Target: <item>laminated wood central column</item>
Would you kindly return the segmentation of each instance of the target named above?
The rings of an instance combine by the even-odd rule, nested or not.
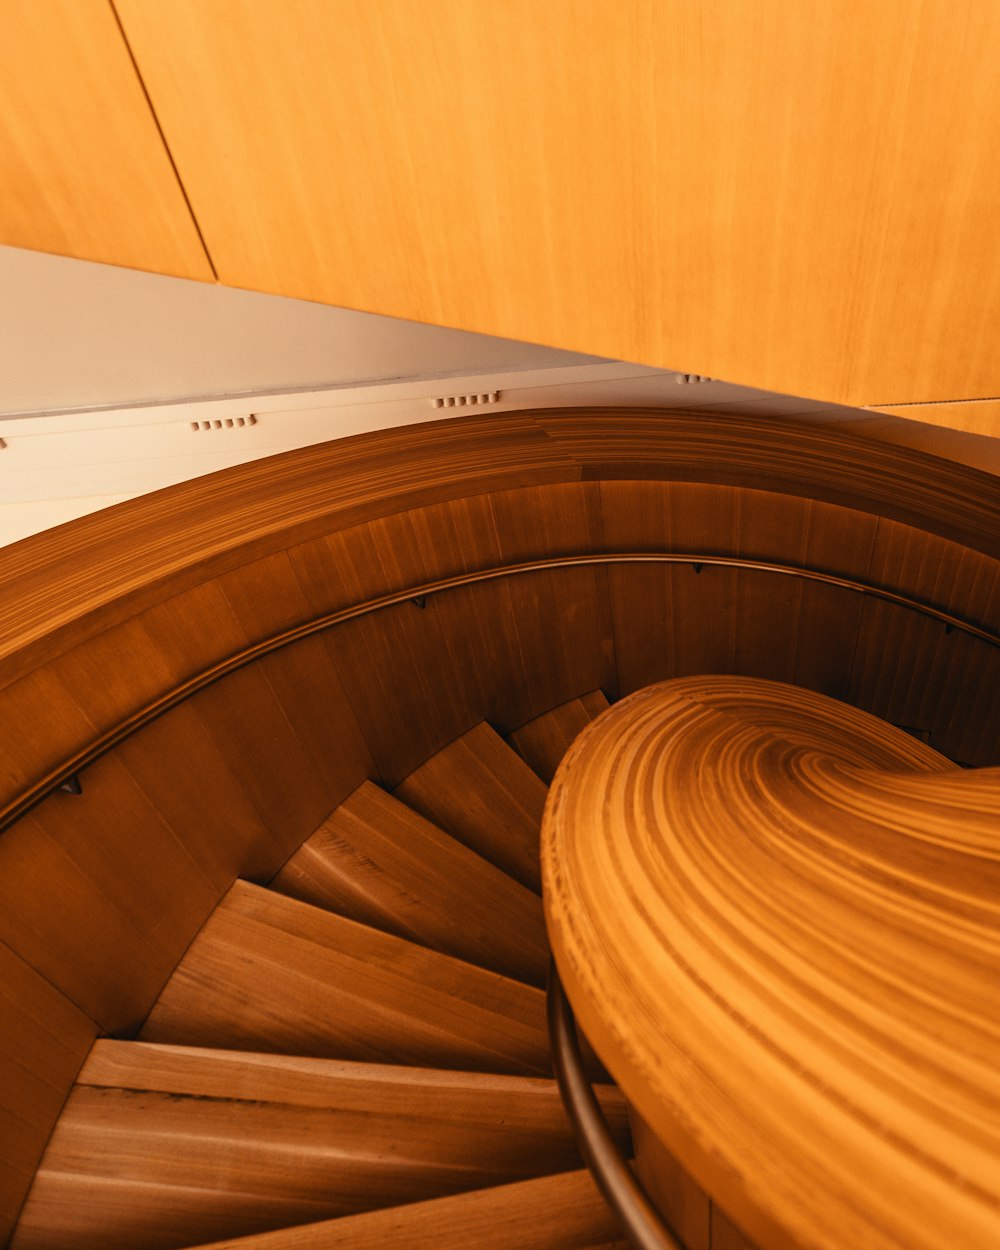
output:
[[[664,682],[628,697],[590,725],[571,748],[554,780],[543,827],[543,878],[548,926],[561,976],[588,1036],[645,1124],[637,1135],[641,1171],[666,1153],[765,1250],[773,1248],[863,1246],[872,1250],[944,1250],[955,1245],[1000,1246],[1000,1128],[995,1113],[1000,1087],[1000,1020],[995,1003],[1000,961],[1000,769],[963,770],[909,736],[858,710],[795,687],[756,679],[705,677]]]

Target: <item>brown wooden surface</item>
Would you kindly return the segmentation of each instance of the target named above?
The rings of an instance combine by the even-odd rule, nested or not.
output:
[[[548,970],[548,948],[541,905],[536,895],[371,783],[364,783],[312,834],[269,883],[271,889],[531,985],[544,987]]]
[[[0,552],[0,625],[7,657],[0,672],[0,781],[6,801],[141,702],[300,617],[435,575],[540,555],[626,546],[669,550],[694,542],[704,550],[805,563],[900,590],[986,626],[997,627],[997,487],[986,475],[827,431],[799,433],[782,421],[606,412],[461,419],[298,452],[158,494]],[[83,798],[56,796],[0,840],[0,929],[23,957],[111,1028],[134,1027],[235,875],[265,882],[309,832],[368,776],[392,784],[485,716],[504,732],[591,688],[626,689],[676,670],[676,657],[808,681],[884,713],[966,763],[996,762],[1000,730],[996,650],[902,610],[863,604],[845,592],[773,593],[774,580],[679,568],[668,578],[645,571],[532,575],[514,595],[499,581],[459,600],[461,607],[401,605],[394,625],[375,617],[345,642],[315,640],[191,700],[85,772]]]
[[[0,1244],[6,1245],[54,1124],[96,1033],[96,1024],[0,942],[0,1141]]]
[[[942,1250],[955,1244],[1000,1245],[1000,1138],[995,1117],[1000,1030],[996,1008],[1000,770],[963,771],[886,723],[793,687],[744,679],[703,677],[662,684],[624,700],[576,739],[555,780],[542,835],[547,919],[559,968],[584,1029],[643,1120],[694,1179],[763,1247],[842,1247],[846,1241],[879,1250]],[[822,744],[820,722],[826,707],[833,730]]]
[[[879,405],[873,410],[927,424],[995,438],[1000,434],[1000,398],[985,398],[977,400],[955,402],[911,403],[900,405]]]
[[[540,1075],[549,1069],[541,991],[271,892],[238,881],[202,929],[152,1009],[140,1033],[142,1040],[344,1058]]]
[[[997,396],[1000,385],[989,329],[999,316],[992,232],[1000,191],[992,153],[1000,146],[995,65],[1000,47],[1000,20],[990,6],[934,0],[915,16],[908,4],[777,7],[652,2],[470,6],[462,0],[436,0],[431,21],[416,3],[327,7],[295,0],[271,16],[237,14],[223,2],[119,0],[117,9],[223,282],[695,372],[789,393],[871,405]]]
[[[381,1250],[390,1245],[396,1250],[565,1250],[625,1250],[625,1243],[616,1238],[617,1229],[608,1208],[585,1170],[522,1182],[268,1234],[244,1240],[219,1242],[199,1250]]]
[[[435,755],[400,784],[395,792],[399,797],[528,888],[539,890],[538,848],[538,831],[546,796],[546,786],[488,724],[479,725]]]
[[[603,691],[595,690],[544,713],[507,735],[507,741],[546,783],[551,782],[560,761],[571,743],[587,724],[609,706]]]
[[[0,243],[210,281],[214,274],[111,5],[97,0],[5,0],[4,38],[0,47],[0,112],[5,120],[0,136],[0,168],[5,191],[0,209]]]
[[[635,1170],[643,1190],[651,1199],[672,1233],[680,1240],[685,1250],[758,1250],[693,1178],[665,1148],[634,1110],[630,1107],[629,1115],[635,1158]]]
[[[528,417],[508,416],[438,421],[354,437],[236,467],[133,500],[2,549],[0,563],[6,594],[0,608],[0,683],[4,685],[40,662],[176,593],[315,536],[408,509],[490,491],[579,480],[580,467]]]
[[[51,1141],[13,1242],[14,1250],[147,1246],[166,1250],[214,1237],[233,1237],[505,1183],[579,1166],[579,1156],[553,1081],[101,1041],[92,1050]],[[615,1089],[602,1090],[602,1105],[622,1148],[629,1140],[623,1101]]]
[[[0,837],[0,876],[4,906],[0,914],[0,937],[106,1030],[136,1028],[177,963],[180,943],[186,944],[215,907],[219,889],[124,770],[120,760],[108,759],[88,770],[83,796],[59,795]]]

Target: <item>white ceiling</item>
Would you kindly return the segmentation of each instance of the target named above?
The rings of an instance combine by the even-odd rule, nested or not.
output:
[[[865,438],[909,445],[1000,473],[1000,442],[876,413],[837,407],[711,380],[676,385],[685,375],[293,300],[0,247],[0,546],[127,498],[245,461],[353,433],[460,414],[467,408],[435,408],[435,398],[497,392],[491,411],[573,405],[648,405],[773,416],[837,425]]]
[[[361,382],[435,375],[560,366],[591,362],[594,358],[537,346],[300,301],[0,246],[0,416],[140,404],[225,395],[337,387]]]

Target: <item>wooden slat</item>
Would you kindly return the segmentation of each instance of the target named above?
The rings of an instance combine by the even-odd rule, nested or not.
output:
[[[197,479],[80,519],[71,526],[31,537],[0,551],[0,576],[6,591],[0,610],[0,684],[7,684],[42,660],[209,578],[322,534],[412,507],[498,490],[579,480],[580,469],[529,417],[507,416],[454,419],[373,433],[234,467],[213,479],[209,498],[204,481]]]
[[[236,884],[206,923],[150,1012],[140,1034],[142,1040],[344,1058],[539,1075],[549,1070],[542,992],[305,904],[241,882]]]
[[[395,1250],[496,1250],[625,1250],[625,1243],[616,1238],[617,1229],[608,1207],[585,1170],[505,1185],[464,1194],[235,1241],[218,1242],[198,1250],[382,1250],[389,1245]]]
[[[609,706],[604,692],[596,689],[535,718],[506,736],[509,743],[546,783],[551,782],[559,763],[569,746],[586,725]]]
[[[914,15],[909,4],[774,7],[716,1],[707,6],[639,1],[470,6],[463,0],[438,0],[431,23],[420,4],[364,4],[328,10],[295,0],[269,19],[234,17],[227,5],[188,0],[165,9],[151,0],[120,0],[118,10],[224,282],[591,352],[839,402],[882,404],[998,395],[1000,381],[989,332],[999,313],[992,231],[1000,185],[992,155],[1000,146],[995,66],[1000,50],[1000,19],[991,6],[934,0]],[[455,196],[447,172],[461,171],[463,194]]]
[[[661,1144],[635,1109],[630,1107],[630,1121],[635,1152],[635,1171],[640,1184],[670,1230],[681,1242],[685,1250],[713,1250],[713,1204],[708,1194]]]
[[[4,5],[4,37],[0,50],[0,112],[6,121],[0,136],[0,173],[5,189],[0,212],[0,239],[4,244],[211,281],[213,272],[111,5],[90,0],[10,0]]]
[[[326,819],[270,882],[271,889],[532,985],[544,986],[548,968],[548,949],[540,900],[534,894],[370,782],[365,783]]]
[[[538,833],[546,792],[544,784],[491,728],[482,723],[435,755],[400,784],[395,792],[400,798],[527,887],[537,890],[539,886]]]
[[[116,759],[106,759],[88,770],[82,796],[58,795],[0,836],[0,936],[108,1032],[138,1026],[184,949],[215,905],[220,890]]]
[[[137,1244],[165,1250],[213,1237],[233,1237],[491,1186],[579,1166],[579,1155],[553,1081],[99,1041],[91,1053],[53,1135],[18,1227],[14,1250],[126,1249]],[[629,1142],[623,1099],[611,1088],[602,1092],[602,1103],[622,1149]]]
[[[97,1031],[95,1023],[0,942],[0,1243],[6,1245],[42,1153],[68,1094]]]
[[[1000,865],[997,840],[1000,769],[963,771],[880,719],[828,702],[834,729],[824,747],[818,739],[822,697],[789,686],[747,679],[702,677],[663,684],[622,701],[577,741],[555,782],[543,832],[547,922],[560,972],[587,1035],[657,1138],[722,1209],[760,1245],[838,1249],[848,1241],[877,1250],[945,1250],[959,1241],[988,1246],[1000,1241],[1000,1134],[995,1116],[1000,1030],[995,991],[999,966]],[[804,708],[803,734],[775,732]],[[733,714],[742,684],[748,705]]]
[[[826,428],[773,416],[761,417],[723,413],[684,414],[635,409],[615,411],[592,409],[587,411],[559,410],[534,413],[536,422],[564,452],[580,463],[584,480],[666,480],[741,487],[830,503],[915,525],[991,555],[1000,556],[995,519],[1000,502],[1000,481],[995,476],[903,447],[878,446],[838,428]]]

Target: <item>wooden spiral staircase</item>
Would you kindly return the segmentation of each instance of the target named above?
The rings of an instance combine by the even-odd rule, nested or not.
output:
[[[542,990],[547,960],[536,851],[545,787],[562,752],[604,705],[666,678],[716,672],[771,679],[833,696],[891,722],[963,766],[1000,763],[1000,485],[962,465],[774,419],[637,411],[561,412],[450,420],[306,449],[157,493],[0,552],[0,1243],[22,1250],[240,1244],[244,1247],[610,1247],[618,1235],[578,1156],[550,1073]],[[628,1149],[623,1099],[590,1059],[619,1146]]]
[[[431,758],[391,793],[367,781],[329,816],[265,888],[241,880],[230,889],[197,935],[133,1041],[98,1040],[81,1071],[47,1150],[12,1243],[14,1250],[173,1248],[218,1241],[252,1250],[345,1246],[461,1247],[476,1244],[573,1250],[614,1245],[615,1225],[580,1161],[550,1072],[543,993],[548,957],[538,884],[538,829],[547,786],[501,737],[483,723]],[[512,739],[546,778],[581,723],[607,703],[598,691],[540,718]],[[623,1099],[606,1085],[600,1099],[624,1150],[628,1136]]]

